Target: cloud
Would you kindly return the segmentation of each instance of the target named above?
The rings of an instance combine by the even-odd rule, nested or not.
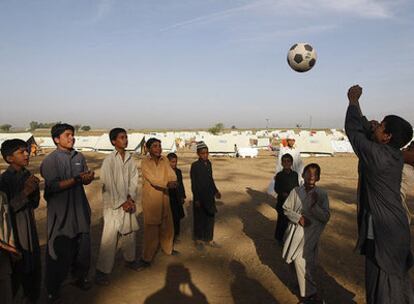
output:
[[[254,14],[255,18],[261,15],[292,15],[297,16],[301,14],[312,16],[321,16],[325,14],[346,14],[350,16],[356,16],[362,18],[388,18],[393,17],[393,8],[406,2],[406,0],[397,0],[395,1],[385,0],[303,0],[251,0],[248,4],[218,11],[210,14],[202,15],[175,23],[161,29],[159,31],[167,31],[183,29],[191,26],[209,23],[237,17],[242,13],[248,12]]]
[[[108,16],[110,14],[113,4],[113,0],[99,0],[97,5],[96,12],[92,17],[90,20],[90,23],[96,23]]]

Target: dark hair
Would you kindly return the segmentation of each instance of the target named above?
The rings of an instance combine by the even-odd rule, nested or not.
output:
[[[58,123],[51,128],[51,134],[53,141],[55,144],[56,146],[56,141],[55,143],[54,139],[57,138],[67,130],[71,130],[74,134],[75,132],[75,130],[73,126],[66,123]]]
[[[123,133],[127,134],[127,131],[125,129],[121,128],[117,127],[119,128],[114,128],[110,130],[109,134],[109,138],[112,145],[113,145],[112,141],[115,141],[117,138],[119,134]]]
[[[287,153],[283,155],[282,154],[281,160],[283,161],[285,159],[289,159],[293,164],[293,158],[291,154]]]
[[[11,139],[3,142],[1,146],[1,153],[4,160],[8,163],[7,158],[7,157],[12,155],[13,153],[21,148],[28,149],[28,144],[24,141],[20,139]]]
[[[399,149],[405,146],[413,137],[413,128],[411,124],[407,121],[399,116],[393,115],[388,115],[382,120],[385,124],[385,128],[384,132],[392,135],[389,143],[388,144],[393,147]]]
[[[321,169],[319,165],[316,163],[311,163],[307,165],[306,165],[303,170],[303,174],[304,174],[310,169],[316,169],[316,171],[319,178],[321,174]]]
[[[148,150],[150,149],[153,143],[158,142],[161,144],[161,140],[160,140],[156,138],[153,137],[149,139],[148,140],[145,145]]]
[[[172,153],[172,152],[168,154],[167,157],[169,160],[176,159],[178,159],[178,157],[176,153]]]

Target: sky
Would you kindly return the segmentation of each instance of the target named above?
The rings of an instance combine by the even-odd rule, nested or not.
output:
[[[235,126],[239,128],[290,127],[300,124],[304,127],[324,128],[343,127],[347,104],[346,91],[352,85],[358,83],[365,89],[360,103],[367,118],[380,120],[386,114],[397,114],[414,123],[414,1],[408,0],[294,0],[84,0],[0,0],[0,124],[9,123],[16,127],[27,127],[30,121],[48,122],[62,121],[74,124],[90,125],[95,128],[108,128],[116,126],[139,129],[184,129],[207,128],[221,121],[226,127]],[[286,58],[289,48],[296,42],[308,42],[315,48],[318,57],[315,67],[307,73],[296,73],[288,66]]]

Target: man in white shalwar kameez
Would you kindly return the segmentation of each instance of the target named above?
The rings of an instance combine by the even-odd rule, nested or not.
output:
[[[310,164],[305,167],[303,175],[304,180],[304,184],[292,190],[283,206],[284,213],[288,218],[290,222],[287,230],[285,234],[285,241],[282,253],[282,258],[289,264],[294,262],[300,291],[301,303],[306,303],[311,300],[317,303],[320,301],[314,279],[314,274],[318,249],[318,242],[326,224],[330,218],[329,203],[327,193],[323,189],[316,187],[315,183],[319,181],[320,173],[320,167],[316,164]]]
[[[283,170],[282,163],[282,156],[286,154],[290,154],[293,158],[293,161],[292,170],[298,173],[298,177],[299,177],[298,181],[300,185],[303,183],[302,174],[304,165],[300,154],[300,150],[295,146],[295,139],[294,135],[289,134],[287,137],[287,146],[285,147],[281,147],[279,151],[278,158],[276,165],[276,170],[275,175],[279,172]]]
[[[135,200],[137,194],[138,176],[137,166],[130,153],[125,150],[127,143],[127,135],[125,130],[120,128],[116,128],[110,131],[111,142],[115,147],[115,151],[106,157],[102,165],[100,179],[103,185],[102,193],[103,203],[104,204],[103,213],[104,226],[97,265],[96,283],[103,285],[109,284],[108,275],[112,270],[119,241],[122,241],[123,256],[127,267],[135,269],[136,259],[136,232],[139,228],[135,212],[136,211]]]

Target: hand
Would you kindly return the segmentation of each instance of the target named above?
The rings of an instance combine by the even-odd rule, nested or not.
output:
[[[25,182],[24,186],[23,191],[24,196],[28,196],[34,192],[39,188],[39,184],[40,180],[36,177],[37,176],[31,175]]]
[[[182,198],[181,203],[181,204],[185,204],[185,198]]]
[[[178,188],[177,187],[177,182],[173,181],[167,183],[167,188],[172,189]]]
[[[80,173],[80,176],[82,180],[82,184],[84,185],[88,185],[89,184],[93,181],[95,173],[93,172],[95,171],[86,171],[88,172],[84,172]]]
[[[201,205],[199,201],[195,201],[193,202],[196,207],[200,207]]]
[[[218,192],[215,194],[215,198],[217,199],[221,199],[221,197],[222,197],[220,192]]]
[[[311,221],[304,216],[302,215],[300,219],[299,218],[299,223],[302,227],[306,227],[310,225],[311,223]]]
[[[348,95],[349,103],[350,105],[354,105],[358,104],[359,99],[362,94],[362,87],[361,87],[358,85],[353,85],[348,91]]]

